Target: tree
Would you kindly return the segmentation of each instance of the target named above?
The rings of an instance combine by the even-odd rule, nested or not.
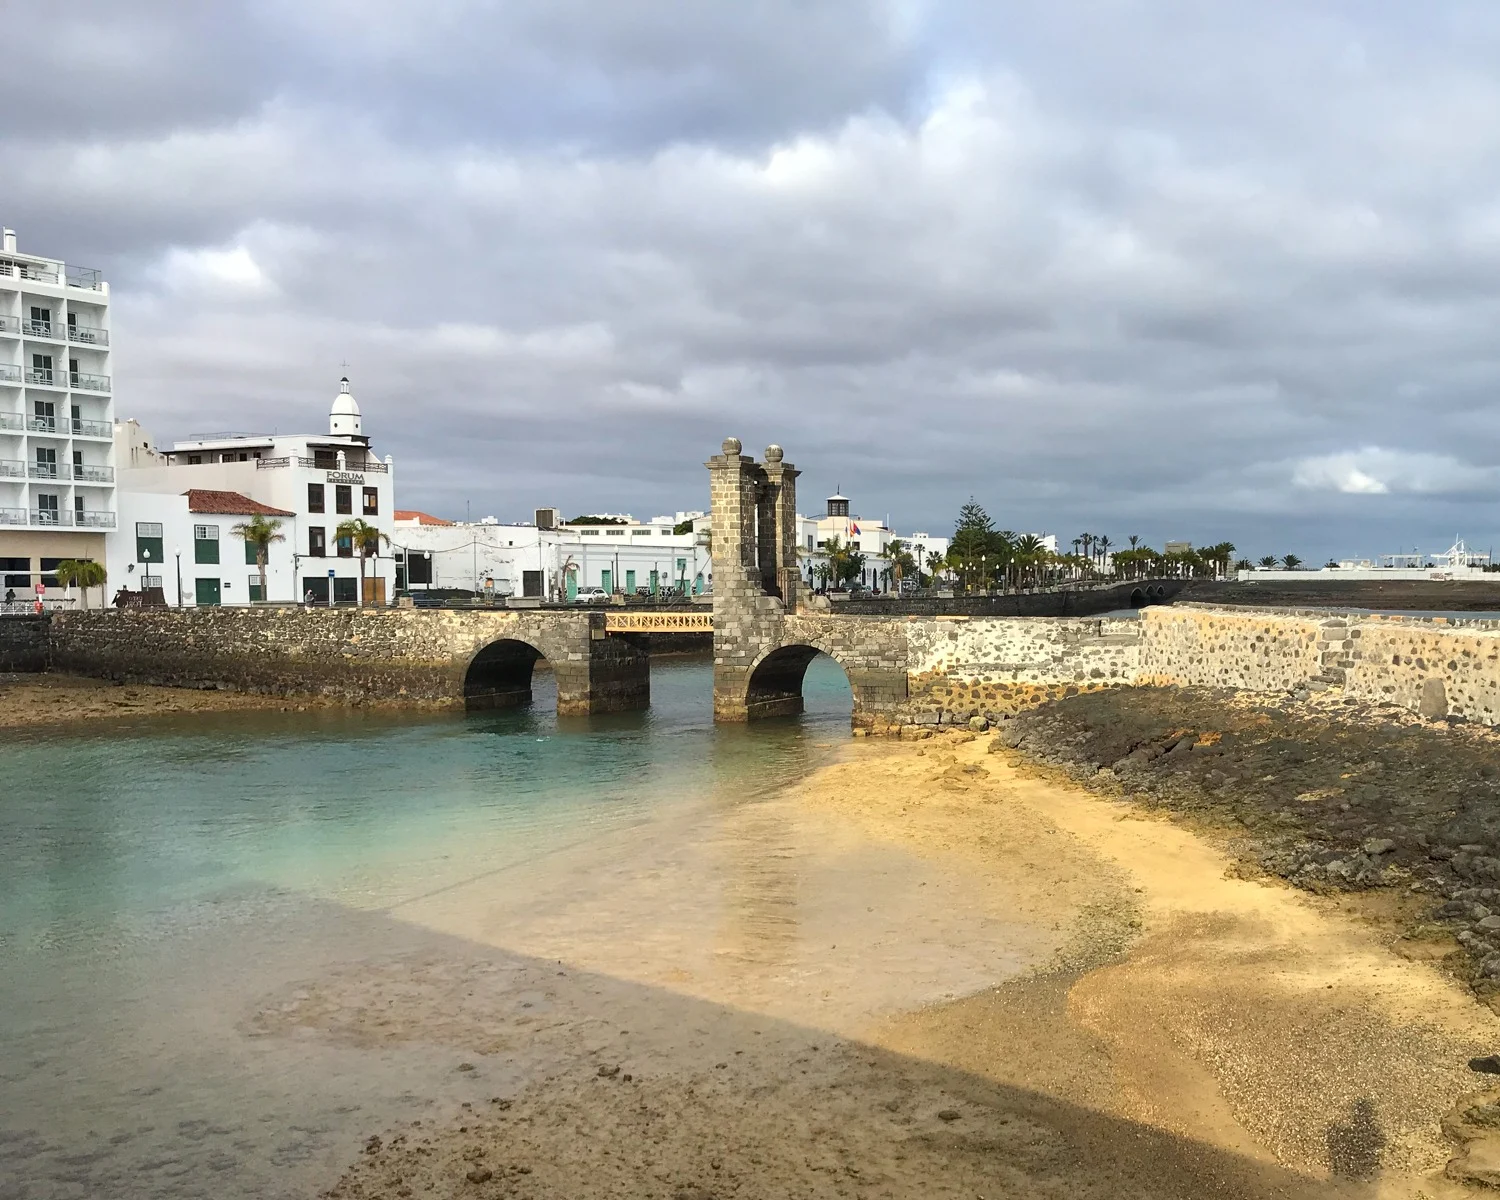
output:
[[[947,567],[947,561],[944,556],[936,551],[929,551],[926,557],[925,565],[929,574],[935,582],[937,578]]]
[[[846,544],[836,536],[832,536],[825,543],[824,550],[831,578],[835,586],[844,586],[858,578],[865,566],[866,555],[853,543]]]
[[[893,538],[886,546],[886,555],[890,564],[889,572],[895,583],[895,588],[899,593],[901,581],[906,577],[919,571],[918,562],[903,539]]]
[[[1099,535],[1096,542],[1099,555],[1099,564],[1101,572],[1109,561],[1109,551],[1113,541],[1106,535]]]
[[[962,506],[949,550],[949,562],[958,572],[965,587],[972,588],[986,570],[988,557],[994,549],[995,532],[991,520],[983,508],[972,498]]]
[[[260,598],[263,602],[268,600],[267,569],[269,548],[272,543],[285,541],[284,535],[279,532],[283,524],[282,520],[269,518],[263,514],[255,514],[248,520],[232,527],[231,532],[241,537],[246,544],[254,548],[259,577]]]
[[[1302,561],[1296,554],[1288,554],[1283,557],[1282,562],[1286,570],[1292,571],[1300,568]]]
[[[381,543],[389,544],[389,537],[359,517],[339,524],[334,532],[336,540],[349,540],[359,555],[361,584],[358,601],[359,605],[363,606],[364,583],[366,575],[366,562],[371,555],[378,557]]]
[[[58,563],[55,573],[61,586],[65,588],[78,587],[80,591],[83,609],[87,609],[87,590],[92,587],[101,587],[101,606],[103,602],[103,594],[102,590],[107,578],[107,573],[103,564],[88,560],[65,559]]]
[[[1258,560],[1258,566],[1263,569],[1273,569],[1277,567],[1278,561],[1275,556],[1267,555]]]
[[[1133,552],[1137,548],[1140,540],[1139,535],[1129,535],[1128,538],[1130,548]]]

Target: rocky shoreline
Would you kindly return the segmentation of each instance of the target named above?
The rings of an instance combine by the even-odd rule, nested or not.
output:
[[[1490,730],[1449,721],[1427,722],[1400,708],[1360,705],[1333,692],[1266,697],[1202,689],[1152,688],[1083,693],[1022,714],[1003,725],[991,748],[1019,750],[1031,761],[1057,768],[1094,790],[1111,792],[1226,836],[1239,863],[1315,893],[1382,892],[1398,897],[1396,917],[1407,953],[1440,960],[1491,1002],[1500,994],[1500,737]]]

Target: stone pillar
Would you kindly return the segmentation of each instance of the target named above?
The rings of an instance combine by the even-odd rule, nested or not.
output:
[[[765,652],[779,644],[784,605],[768,588],[781,562],[774,504],[767,502],[771,486],[765,468],[743,453],[739,439],[727,437],[720,453],[705,464],[710,473],[714,587],[715,719],[722,721],[747,720],[746,694],[751,668]],[[770,581],[763,572],[774,573]]]
[[[773,444],[766,449],[764,472],[766,483],[767,535],[771,542],[774,573],[768,582],[773,582],[788,614],[796,611],[801,576],[798,558],[798,529],[796,515],[796,479],[800,474],[794,466],[783,461],[784,454],[781,447]]]

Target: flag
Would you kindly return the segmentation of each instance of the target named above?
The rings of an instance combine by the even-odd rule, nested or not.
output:
[[[850,532],[850,536],[860,536],[861,531],[857,523],[851,523]]]

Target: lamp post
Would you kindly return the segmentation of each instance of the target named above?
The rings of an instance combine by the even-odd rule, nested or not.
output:
[[[176,576],[177,606],[179,609],[183,607],[183,597],[181,567],[181,557],[182,551],[180,546],[174,546],[174,555],[176,562]]]
[[[141,548],[140,556],[143,561],[143,568],[141,572],[141,581],[140,588],[141,604],[145,604],[146,578],[150,563],[150,555],[149,548]]]

